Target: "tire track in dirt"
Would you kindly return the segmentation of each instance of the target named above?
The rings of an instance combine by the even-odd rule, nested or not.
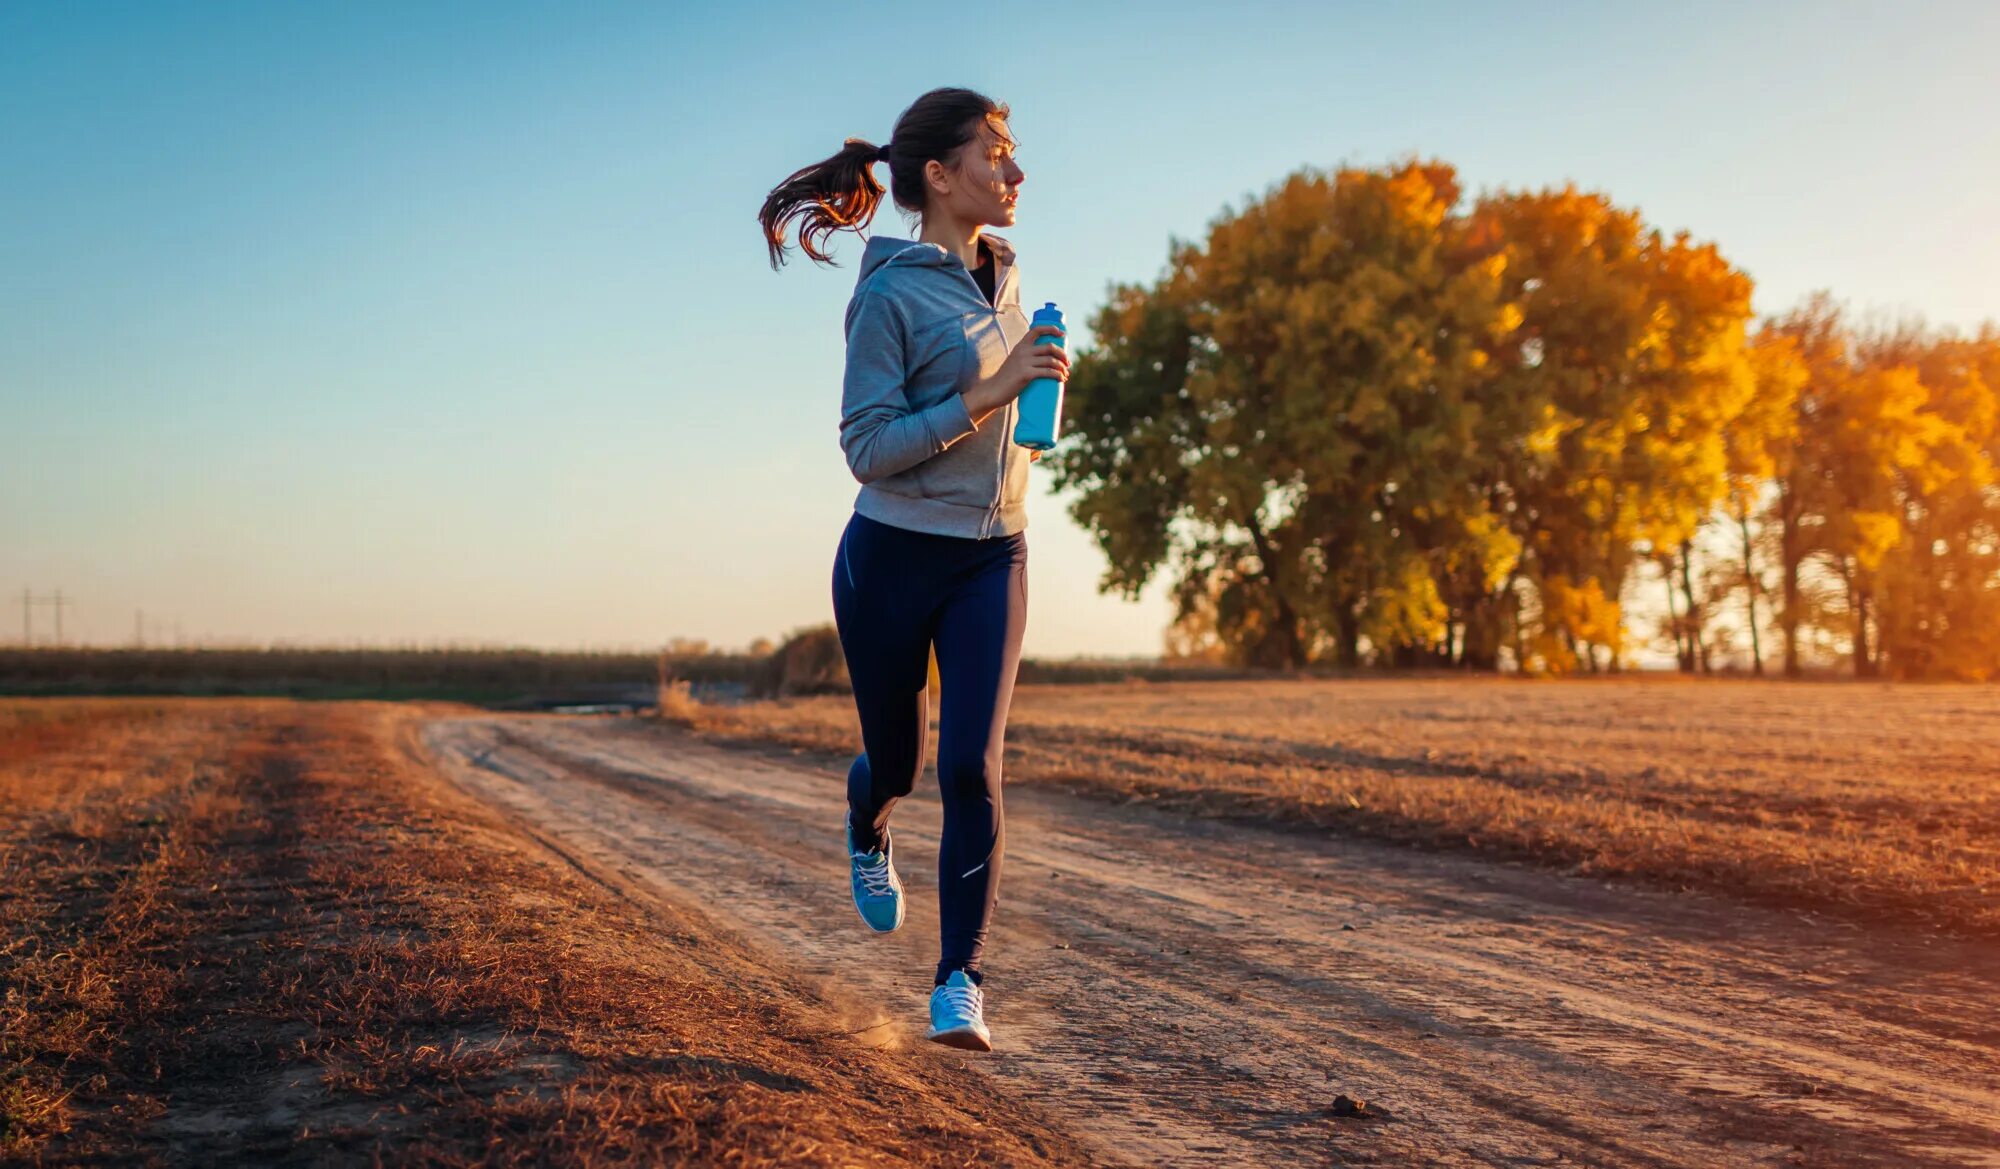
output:
[[[2000,1165],[2000,1056],[1990,1004],[2000,998],[2000,947],[1865,933],[1800,917],[1379,844],[1196,820],[1025,788],[1009,790],[1007,857],[988,966],[989,1013],[999,1051],[972,1061],[1002,1090],[1042,1101],[1109,1157],[1150,1164]],[[813,979],[856,1010],[867,1041],[911,1044],[937,1059],[967,1060],[919,1040],[936,934],[934,863],[938,817],[933,784],[897,810],[898,860],[912,903],[904,930],[880,937],[863,929],[848,897],[840,840],[841,776],[616,720],[465,719],[430,725],[425,739],[450,776],[579,854],[704,912],[771,956],[774,976]],[[1368,1100],[1383,1118],[1334,1117],[1327,1110],[1337,1093]]]

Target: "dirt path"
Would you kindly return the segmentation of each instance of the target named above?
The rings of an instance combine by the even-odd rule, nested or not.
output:
[[[923,1045],[920,1027],[936,940],[934,786],[898,809],[899,866],[912,899],[906,928],[890,936],[862,928],[846,890],[839,775],[755,753],[722,749],[622,721],[539,718],[448,721],[427,728],[428,745],[458,782],[508,810],[602,879],[644,881],[737,932],[770,955],[773,975],[841,986],[864,1042],[910,1045],[982,1068],[998,1089],[1046,1104],[1110,1159],[1152,1165],[1481,1164],[1485,1165],[2000,1165],[2000,947],[1870,934],[1824,921],[1356,841],[1193,820],[1025,788],[1009,790],[1006,871],[988,963],[988,1012],[999,1051],[972,1058]],[[1367,1101],[1375,1119],[1331,1115],[1336,1094]]]

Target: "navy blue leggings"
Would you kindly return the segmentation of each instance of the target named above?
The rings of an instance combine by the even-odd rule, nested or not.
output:
[[[850,767],[847,790],[858,848],[877,848],[895,802],[911,793],[923,768],[928,719],[926,690],[930,647],[935,644],[940,676],[938,772],[944,815],[939,867],[941,957],[934,980],[941,985],[955,968],[980,982],[979,963],[997,894],[1002,851],[1002,750],[1026,618],[1026,534],[977,539],[923,533],[882,523],[856,513],[843,533],[832,577],[835,616],[858,710],[864,751]]]

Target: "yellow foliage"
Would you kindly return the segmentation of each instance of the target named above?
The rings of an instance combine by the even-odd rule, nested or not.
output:
[[[2000,477],[2000,331],[1942,340],[1913,330],[1856,341],[1824,299],[1749,334],[1751,281],[1712,245],[1649,228],[1638,211],[1576,188],[1488,194],[1466,209],[1455,173],[1442,163],[1412,161],[1377,169],[1302,170],[1211,225],[1203,242],[1174,245],[1167,272],[1153,286],[1115,289],[1069,384],[1071,436],[1053,466],[1109,561],[1104,586],[1133,594],[1163,568],[1189,603],[1183,651],[1295,660],[1334,645],[1346,660],[1361,637],[1381,649],[1520,645],[1524,669],[1575,670],[1581,644],[1623,651],[1621,593],[1639,564],[1696,540],[1704,524],[1727,522],[1747,568],[1704,588],[1745,590],[1754,621],[1765,575],[1779,574],[1787,628],[1853,619],[1857,648],[1876,624],[1890,660],[1967,676],[2000,650],[1943,651],[1940,637],[1982,646],[1980,596],[2000,589],[2000,505],[1990,488]],[[1518,607],[1533,615],[1530,628],[1498,633]],[[1696,626],[1713,619],[1714,598],[1697,604]]]

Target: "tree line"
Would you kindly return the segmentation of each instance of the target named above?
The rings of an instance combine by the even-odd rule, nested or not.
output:
[[[1984,679],[2000,673],[2000,337],[1991,322],[1973,336],[1911,324],[1857,324],[1823,293],[1772,319],[1753,321],[1751,280],[1708,243],[1663,233],[1603,195],[1569,188],[1463,196],[1453,167],[1414,160],[1391,167],[1301,171],[1211,225],[1204,242],[1174,242],[1159,280],[1113,287],[1067,385],[1064,445],[1049,464],[1108,561],[1101,587],[1132,597],[1163,574],[1175,599],[1169,653],[1250,666],[1440,666],[1547,673],[1619,671],[1652,642],[1693,673],[1740,666],[1762,673],[1840,664],[1863,676]],[[1662,614],[1640,628],[1632,609]]]

